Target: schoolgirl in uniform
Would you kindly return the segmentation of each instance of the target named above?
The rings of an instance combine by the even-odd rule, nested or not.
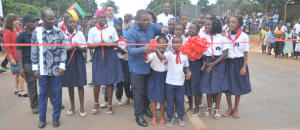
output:
[[[202,95],[200,91],[200,81],[202,73],[202,68],[204,71],[204,68],[203,59],[198,59],[194,61],[189,60],[189,68],[191,71],[192,75],[190,80],[186,80],[185,82],[186,92],[187,97],[188,95],[189,101],[189,109],[192,110],[193,106],[193,97],[195,100],[195,108],[192,116],[195,117],[199,115],[200,114],[199,107],[200,103],[202,107]],[[200,27],[195,23],[191,23],[189,29],[189,33],[190,37],[194,37],[198,36],[198,31],[199,33]]]
[[[187,40],[187,37],[185,37],[184,32],[185,28],[184,25],[180,24],[177,24],[175,27],[174,36],[170,38],[172,39],[169,40],[169,46],[167,47],[167,51],[173,50],[172,49],[172,45],[173,37],[177,36],[182,38],[184,44]]]
[[[231,16],[229,25],[230,27],[230,31],[227,36],[230,43],[231,41],[232,43],[230,47],[228,55],[228,59],[226,61],[226,75],[228,83],[228,91],[226,92],[226,96],[228,105],[228,109],[226,113],[223,114],[224,117],[228,117],[228,116],[232,115],[233,118],[239,118],[238,109],[238,107],[241,95],[247,94],[251,91],[250,78],[247,64],[249,48],[249,43],[235,43],[238,42],[248,42],[249,38],[247,34],[243,32],[242,33],[241,27],[243,23],[243,21],[242,17],[239,17],[235,16],[237,17],[232,17]],[[235,102],[234,109],[232,108],[231,95],[235,95]]]
[[[95,50],[93,57],[92,66],[92,79],[94,86],[93,91],[94,89],[94,96],[95,102],[94,106],[92,110],[92,114],[96,114],[98,112],[99,106],[99,100],[98,102],[99,97],[100,85],[106,85],[107,89],[108,105],[108,109],[107,114],[112,114],[113,112],[112,108],[113,84],[124,80],[123,75],[121,64],[119,59],[113,47],[108,45],[109,46],[92,46],[88,47],[91,49],[95,49]],[[103,43],[115,43],[119,40],[118,35],[114,27],[108,26],[107,21],[107,16],[105,12],[106,11],[101,10],[96,12],[97,23],[94,27],[89,30],[88,37],[88,43],[92,44]]]
[[[181,46],[177,44],[183,44],[182,43],[182,38],[177,36],[176,35],[173,39],[172,43],[176,44],[178,45],[173,45],[171,51],[168,51],[163,54],[162,54],[157,50],[155,50],[156,55],[158,56],[160,60],[166,60],[168,63],[167,67],[166,86],[166,107],[168,119],[166,126],[172,126],[174,123],[174,104],[175,104],[177,112],[177,114],[179,118],[179,124],[182,126],[186,125],[183,117],[184,115],[184,96],[185,90],[183,85],[185,80],[189,80],[191,76],[191,73],[189,69],[189,65],[187,56],[180,53],[178,49]]]
[[[65,27],[66,27],[63,31],[66,37],[70,42],[71,46],[67,48],[67,57],[66,70],[62,78],[62,86],[67,87],[68,87],[69,96],[71,105],[71,108],[67,111],[67,115],[72,115],[75,113],[74,94],[74,87],[77,87],[80,101],[80,116],[85,117],[86,113],[84,107],[84,90],[83,86],[87,84],[86,67],[85,63],[85,59],[83,55],[83,52],[85,52],[87,48],[86,46],[74,46],[74,44],[85,44],[86,42],[85,36],[84,36],[83,32],[77,30],[75,21],[73,17],[67,14],[64,18]]]
[[[205,113],[204,112],[204,116],[209,116],[213,108],[212,107],[213,97],[216,101],[216,104],[214,109],[215,113],[214,117],[217,119],[220,118],[219,109],[221,98],[221,93],[229,89],[227,87],[225,84],[226,83],[225,70],[225,58],[227,57],[228,53],[229,46],[226,44],[219,44],[226,40],[226,37],[225,37],[221,35],[222,31],[221,23],[220,22],[216,17],[217,16],[212,16],[212,18],[206,20],[206,23],[205,28],[207,32],[205,36],[201,37],[205,37],[210,44],[206,51],[204,55],[205,55],[207,66],[206,65],[205,70],[202,74],[201,83],[200,81],[201,88],[201,92],[206,93],[207,95],[207,99],[208,107]]]
[[[144,59],[146,63],[150,63],[150,66],[152,70],[148,80],[148,82],[147,86],[148,86],[147,92],[148,98],[151,102],[152,100],[152,113],[153,117],[151,123],[152,125],[156,125],[156,104],[159,103],[160,103],[160,124],[164,124],[166,122],[164,117],[165,105],[165,83],[167,71],[167,62],[164,60],[160,60],[156,54],[154,53],[156,52],[153,52],[148,55],[147,56],[148,52],[144,55]],[[167,44],[168,42],[167,38],[163,36],[162,36],[157,39],[157,43],[160,44]],[[165,46],[163,45],[162,45],[158,47],[158,49],[160,54],[164,54],[165,50]]]

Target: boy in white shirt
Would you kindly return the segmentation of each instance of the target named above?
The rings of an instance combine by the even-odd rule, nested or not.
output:
[[[184,118],[183,120],[184,112],[184,98],[185,90],[183,86],[184,84],[185,79],[189,80],[191,76],[191,71],[190,73],[189,66],[188,57],[179,52],[178,48],[181,46],[177,44],[182,44],[182,38],[177,36],[175,37],[174,37],[172,41],[175,45],[172,46],[172,50],[164,53],[164,55],[160,54],[157,50],[155,52],[161,61],[162,60],[166,60],[168,63],[167,67],[166,86],[166,103],[168,120],[166,126],[172,126],[174,123],[174,104],[176,101],[176,106],[177,114],[179,117],[179,124],[183,126],[185,125]]]

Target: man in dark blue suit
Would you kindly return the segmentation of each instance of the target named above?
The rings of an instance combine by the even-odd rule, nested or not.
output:
[[[114,13],[114,9],[112,5],[107,5],[105,8],[105,10],[107,14],[108,18],[107,17],[107,22],[109,26],[113,26],[117,25],[121,27],[122,29],[122,22],[115,18]]]

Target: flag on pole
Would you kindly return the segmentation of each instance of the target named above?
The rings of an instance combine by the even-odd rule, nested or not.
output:
[[[75,20],[82,19],[84,19],[86,15],[84,11],[79,5],[80,4],[75,3],[70,7],[68,8],[67,12],[70,13]]]

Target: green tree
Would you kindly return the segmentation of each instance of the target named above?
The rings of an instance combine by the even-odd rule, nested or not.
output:
[[[15,13],[19,14],[26,13],[26,12],[31,13],[34,15],[38,15],[41,13],[37,13],[35,12],[39,12],[42,10],[47,9],[51,9],[55,14],[60,15],[64,14],[69,7],[76,2],[81,6],[81,8],[87,12],[91,11],[91,13],[94,13],[97,9],[97,5],[94,0],[2,0],[4,12],[4,14],[11,13]],[[28,8],[30,7],[31,9]],[[24,6],[24,10],[23,8]]]
[[[119,13],[119,8],[115,3],[115,2],[111,0],[107,0],[107,2],[103,3],[101,3],[101,6],[104,7],[108,5],[112,5],[114,9],[114,13],[117,14]]]
[[[207,13],[211,11],[210,10],[209,1],[207,0],[198,0],[198,1],[197,5],[201,7],[201,12]]]
[[[176,15],[179,15],[180,13],[180,9],[181,5],[189,5],[191,4],[190,0],[154,0],[152,1],[148,4],[147,9],[152,11],[156,14],[159,14],[163,12],[163,7],[164,3],[170,3],[171,9],[171,14],[174,14],[175,16],[175,6],[176,8]]]

